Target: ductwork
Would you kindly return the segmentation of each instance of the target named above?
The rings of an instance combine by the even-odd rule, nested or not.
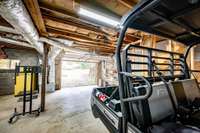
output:
[[[19,41],[12,39],[4,37],[1,37],[0,35],[0,41],[5,42],[11,44],[22,46],[32,48],[36,48],[28,43],[21,41]]]
[[[62,43],[68,46],[72,46],[74,43],[74,41],[72,41],[65,39],[58,38],[52,37],[53,40],[58,41],[61,43]]]
[[[73,41],[66,40],[64,39],[52,38],[40,37],[39,41],[42,42],[44,42],[59,48],[64,49],[68,49],[71,45],[72,47]]]
[[[73,48],[70,46],[72,46],[74,42],[72,41],[67,40],[65,39],[55,38],[51,38],[41,37],[39,40],[42,42],[44,42],[54,46],[52,49],[52,51],[49,55],[49,56],[53,56],[53,52],[54,53],[59,50],[60,47],[60,52],[62,48],[63,49],[67,51],[71,51],[69,52],[74,53],[80,56],[87,56],[87,58],[96,57],[100,59],[98,60],[106,60],[110,59],[110,57],[97,55],[93,52],[88,52],[76,49],[77,48]]]
[[[20,0],[0,0],[0,12],[1,16],[13,26],[19,33],[23,35],[26,40],[31,44],[36,47],[36,48],[39,53],[43,53],[43,45],[40,41],[39,43],[39,36],[35,27],[30,17],[28,12],[25,7],[22,1]]]
[[[10,27],[2,26],[0,24],[0,31],[2,32],[6,32],[10,33],[19,34],[16,30]]]
[[[60,49],[64,49],[65,51],[78,52],[80,53],[81,51],[75,48],[70,47],[72,46],[74,42],[73,41],[65,40],[67,39],[55,38],[51,38],[41,37],[39,40],[42,42],[47,43],[53,46],[53,49],[60,48]]]
[[[53,46],[52,48],[51,46],[51,50],[49,54],[49,58],[55,60],[56,56],[63,50],[57,47]]]

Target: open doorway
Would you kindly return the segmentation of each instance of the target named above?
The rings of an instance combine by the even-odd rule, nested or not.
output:
[[[75,61],[62,61],[62,65],[61,82],[61,88],[72,87],[84,86],[95,85],[97,84],[96,75],[97,75],[96,68],[96,63],[83,62]]]

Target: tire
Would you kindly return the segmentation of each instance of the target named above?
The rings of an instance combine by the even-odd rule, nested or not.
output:
[[[92,113],[95,118],[98,118],[99,116],[98,112],[96,110],[96,106],[94,105],[92,106],[91,107]]]

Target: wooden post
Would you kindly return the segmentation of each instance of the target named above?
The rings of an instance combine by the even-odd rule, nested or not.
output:
[[[195,54],[194,56],[195,53],[194,48],[195,47],[191,48],[191,54],[190,58],[191,70],[194,70],[195,68],[195,58],[194,60]]]
[[[96,71],[97,69],[96,78],[96,82],[98,86],[101,86],[101,82],[103,82],[101,80],[102,76],[101,78],[102,67],[102,63],[101,65],[102,61],[101,61],[97,63],[96,64]]]
[[[42,78],[41,93],[41,112],[44,112],[45,110],[45,95],[46,91],[47,77],[47,73],[48,59],[49,45],[44,43],[44,51],[43,58],[42,73]]]
[[[157,38],[155,35],[152,35],[152,46],[150,47],[155,48],[156,48],[156,44]]]

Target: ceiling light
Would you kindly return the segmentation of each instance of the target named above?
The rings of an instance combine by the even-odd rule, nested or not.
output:
[[[112,26],[116,27],[120,25],[120,22],[112,19],[112,18],[107,17],[96,13],[80,7],[79,11],[79,15],[80,13],[82,15],[93,19],[107,24]]]

